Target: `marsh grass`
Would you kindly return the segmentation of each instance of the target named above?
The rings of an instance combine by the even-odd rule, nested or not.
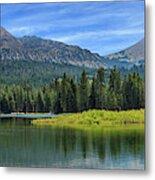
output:
[[[134,110],[120,111],[116,111],[96,110],[91,110],[85,111],[82,113],[71,114],[59,116],[60,117],[56,117],[41,119],[34,120],[33,119],[32,124],[37,125],[49,125],[68,126],[89,126],[87,127],[94,126],[111,126],[130,125],[134,125],[139,124],[143,125],[144,123],[144,110],[142,109],[138,110]]]

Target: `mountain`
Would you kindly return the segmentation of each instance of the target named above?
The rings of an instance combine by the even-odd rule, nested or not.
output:
[[[128,48],[117,53],[112,54],[104,56],[102,56],[96,53],[93,53],[87,49],[83,49],[78,46],[68,45],[64,43],[56,41],[43,39],[36,36],[26,36],[19,38],[14,37],[14,36],[2,27],[0,29],[0,35],[1,39],[0,50],[1,51],[0,58],[1,61],[26,61],[45,62],[58,64],[63,65],[69,65],[78,66],[84,68],[98,68],[102,66],[106,68],[110,68],[114,66],[120,67],[124,67],[129,68],[133,66],[134,63],[138,65],[144,62],[144,39],[143,39],[134,45]]]
[[[93,68],[97,68],[103,66],[104,66],[102,59],[103,58],[96,53],[92,53],[88,50],[87,49],[83,49],[77,46],[68,45],[64,43],[56,41],[49,40],[45,40],[35,36],[25,36],[21,38],[16,38],[8,32],[3,28],[1,28],[1,47],[0,45],[1,51],[1,61],[8,61],[6,60],[13,61],[28,61],[47,62],[59,64],[72,65],[83,67]]]
[[[20,44],[17,39],[13,36],[7,31],[2,27],[0,29],[0,35],[1,45],[0,43],[2,49],[3,48],[8,48],[6,49],[10,48],[19,47],[20,45]]]
[[[125,64],[125,62],[135,64],[142,63],[140,62],[144,61],[144,39],[142,39],[142,40],[130,47],[117,53],[112,54],[105,56],[104,55],[104,59],[111,61],[112,60],[116,60],[120,62],[124,62]]]
[[[54,78],[62,77],[63,73],[67,73],[68,75],[73,76],[78,80],[83,70],[85,70],[90,79],[95,73],[97,68],[103,66],[107,69],[106,71],[107,75],[109,72],[109,68],[116,66],[120,69],[122,75],[124,76],[130,72],[135,71],[139,73],[143,76],[144,72],[144,66],[139,66],[133,67],[133,65],[138,64],[144,62],[144,40],[128,48],[123,51],[106,56],[102,56],[98,54],[90,52],[89,50],[81,48],[77,46],[73,46],[57,41],[47,40],[34,36],[26,36],[19,38],[14,37],[13,35],[3,28],[0,28],[0,84],[18,84],[23,83],[28,81],[29,82],[36,86],[40,86],[49,82]]]

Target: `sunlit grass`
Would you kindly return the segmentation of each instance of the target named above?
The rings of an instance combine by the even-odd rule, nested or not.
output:
[[[41,119],[33,120],[32,123],[36,125],[48,125],[73,126],[107,126],[112,126],[129,125],[144,124],[144,110],[142,109],[140,110],[135,110],[119,111],[115,111],[97,110],[93,110],[85,111],[82,113],[78,113],[72,114],[65,116],[64,115],[56,117]]]

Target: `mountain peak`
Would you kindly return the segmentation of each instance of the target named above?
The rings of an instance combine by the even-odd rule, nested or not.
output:
[[[72,46],[61,42],[43,39],[39,37],[35,36],[25,36],[20,38],[16,38],[3,28],[2,27],[1,40],[1,55],[1,60],[6,61],[6,60],[17,61],[17,60],[28,61],[47,62],[59,64],[64,65],[64,64],[78,66],[87,67],[91,68],[104,66],[104,63],[100,60],[102,60],[102,57],[89,51],[90,50],[83,49],[77,46]],[[5,50],[9,48],[9,51]]]
[[[0,32],[3,33],[7,33],[5,32],[9,33],[4,27],[0,26]]]
[[[2,38],[8,36],[12,36],[4,27],[0,27],[0,37]]]
[[[116,60],[122,61],[134,63],[138,63],[140,61],[144,60],[144,38],[142,39],[135,44],[123,50],[116,53],[105,56],[105,58],[112,60],[113,59],[118,59]]]
[[[0,27],[0,38],[1,42],[0,47],[3,48],[7,48],[5,49],[9,48],[12,48],[20,46],[20,44],[14,36],[10,33],[3,27]]]

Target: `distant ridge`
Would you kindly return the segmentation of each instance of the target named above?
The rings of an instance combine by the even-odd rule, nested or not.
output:
[[[1,27],[0,30],[0,37],[1,41],[0,48],[1,52],[0,59],[2,61],[26,61],[45,62],[58,64],[63,65],[71,65],[81,67],[93,68],[97,68],[101,67],[110,68],[114,66],[122,67],[130,67],[134,64],[139,64],[144,61],[144,39],[143,39],[137,43],[130,47],[117,53],[114,53],[106,56],[102,56],[96,53],[93,53],[87,49],[83,49],[78,46],[68,45],[64,43],[56,41],[43,39],[36,36],[26,36],[19,38],[14,37],[11,33],[8,32],[5,28]]]
[[[141,40],[135,44],[128,48],[117,53],[111,54],[104,57],[106,59],[110,59],[108,60],[115,59],[119,59],[119,61],[124,61],[134,63],[138,63],[136,62],[143,61],[144,59],[144,39]]]
[[[104,66],[104,64],[102,60],[102,57],[97,54],[93,53],[86,49],[83,49],[77,46],[72,46],[61,42],[49,40],[45,40],[41,38],[34,36],[25,36],[21,38],[16,38],[8,32],[8,31],[1,27],[0,29],[1,35],[1,59],[2,61],[6,60],[13,61],[19,60],[17,61],[31,61],[48,62],[62,64],[66,64],[85,67],[93,68],[97,68],[103,66]]]

